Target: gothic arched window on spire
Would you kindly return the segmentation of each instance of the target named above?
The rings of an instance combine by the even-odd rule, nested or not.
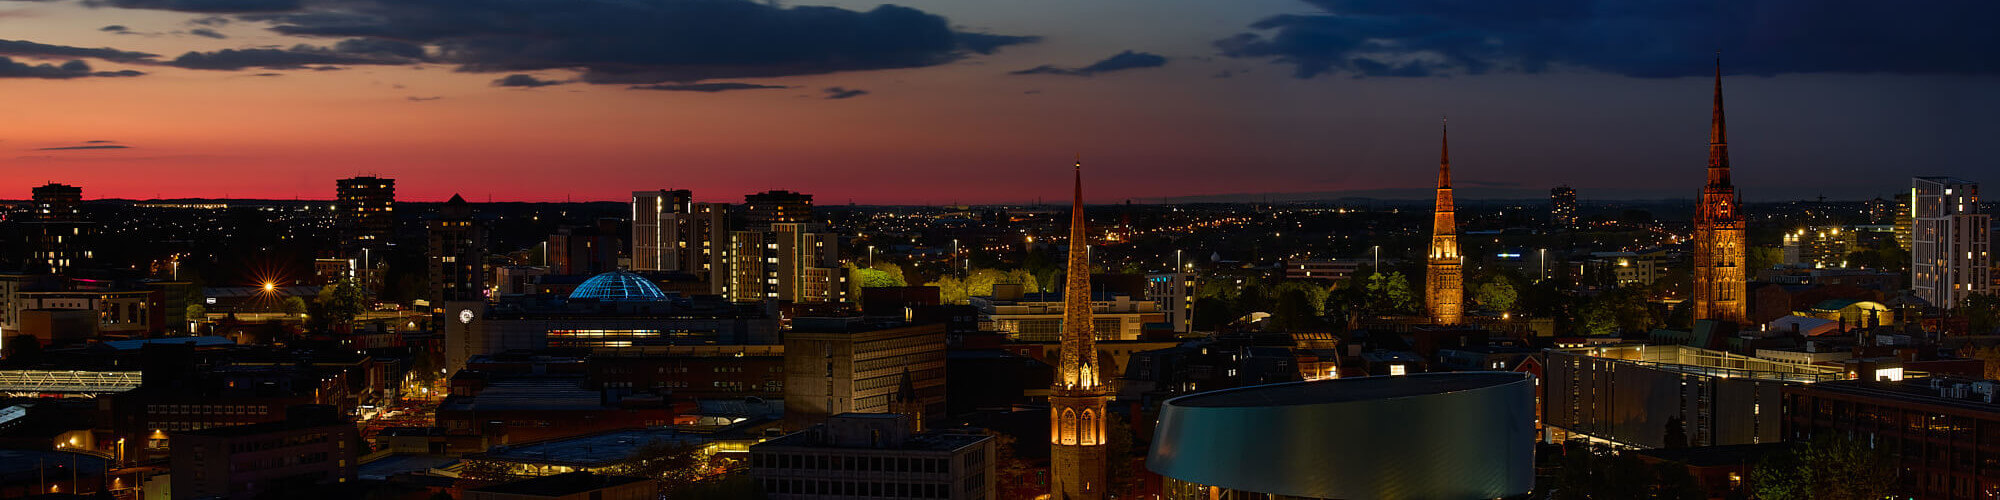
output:
[[[1093,410],[1085,410],[1082,415],[1080,434],[1080,444],[1087,445],[1093,445],[1098,444],[1100,438],[1096,434],[1097,423]]]
[[[1065,445],[1073,445],[1077,444],[1077,416],[1074,410],[1066,408],[1062,411],[1058,429],[1058,443]]]

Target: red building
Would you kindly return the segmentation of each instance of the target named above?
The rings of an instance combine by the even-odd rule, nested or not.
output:
[[[2000,443],[2000,404],[1994,403],[2000,382],[1937,378],[1896,381],[1847,380],[1788,386],[1783,389],[1785,434],[1788,441],[1807,441],[1822,435],[1845,436],[1875,448],[1888,451],[1902,468],[1900,492],[1922,499],[1985,499],[2000,493]]]

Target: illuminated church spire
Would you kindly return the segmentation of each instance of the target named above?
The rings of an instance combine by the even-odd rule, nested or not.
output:
[[[1694,254],[1692,308],[1693,317],[1698,320],[1707,319],[1743,323],[1747,316],[1745,297],[1746,283],[1744,264],[1746,251],[1745,220],[1739,209],[1739,199],[1731,181],[1726,138],[1721,73],[1718,56],[1715,76],[1709,156],[1705,185],[1701,192],[1695,214],[1692,248]]]
[[[1057,376],[1049,398],[1051,417],[1051,497],[1055,499],[1100,499],[1105,497],[1109,462],[1104,437],[1106,406],[1110,397],[1099,379],[1091,295],[1088,235],[1081,185],[1081,158],[1075,164],[1075,185],[1064,293],[1064,313]]]
[[[1426,309],[1433,323],[1448,325],[1462,323],[1463,305],[1462,264],[1457,243],[1455,220],[1455,203],[1451,186],[1447,127],[1441,138],[1441,155],[1434,211],[1433,232],[1429,249],[1426,277]]]

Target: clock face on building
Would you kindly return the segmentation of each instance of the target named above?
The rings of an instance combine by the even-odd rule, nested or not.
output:
[[[474,313],[469,309],[464,309],[458,314],[458,318],[461,323],[469,324],[474,318]]]

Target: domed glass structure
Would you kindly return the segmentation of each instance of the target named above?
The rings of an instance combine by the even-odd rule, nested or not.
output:
[[[608,302],[655,302],[667,300],[665,294],[655,285],[643,277],[627,271],[619,270],[594,276],[580,285],[569,295],[570,299],[584,299]]]

